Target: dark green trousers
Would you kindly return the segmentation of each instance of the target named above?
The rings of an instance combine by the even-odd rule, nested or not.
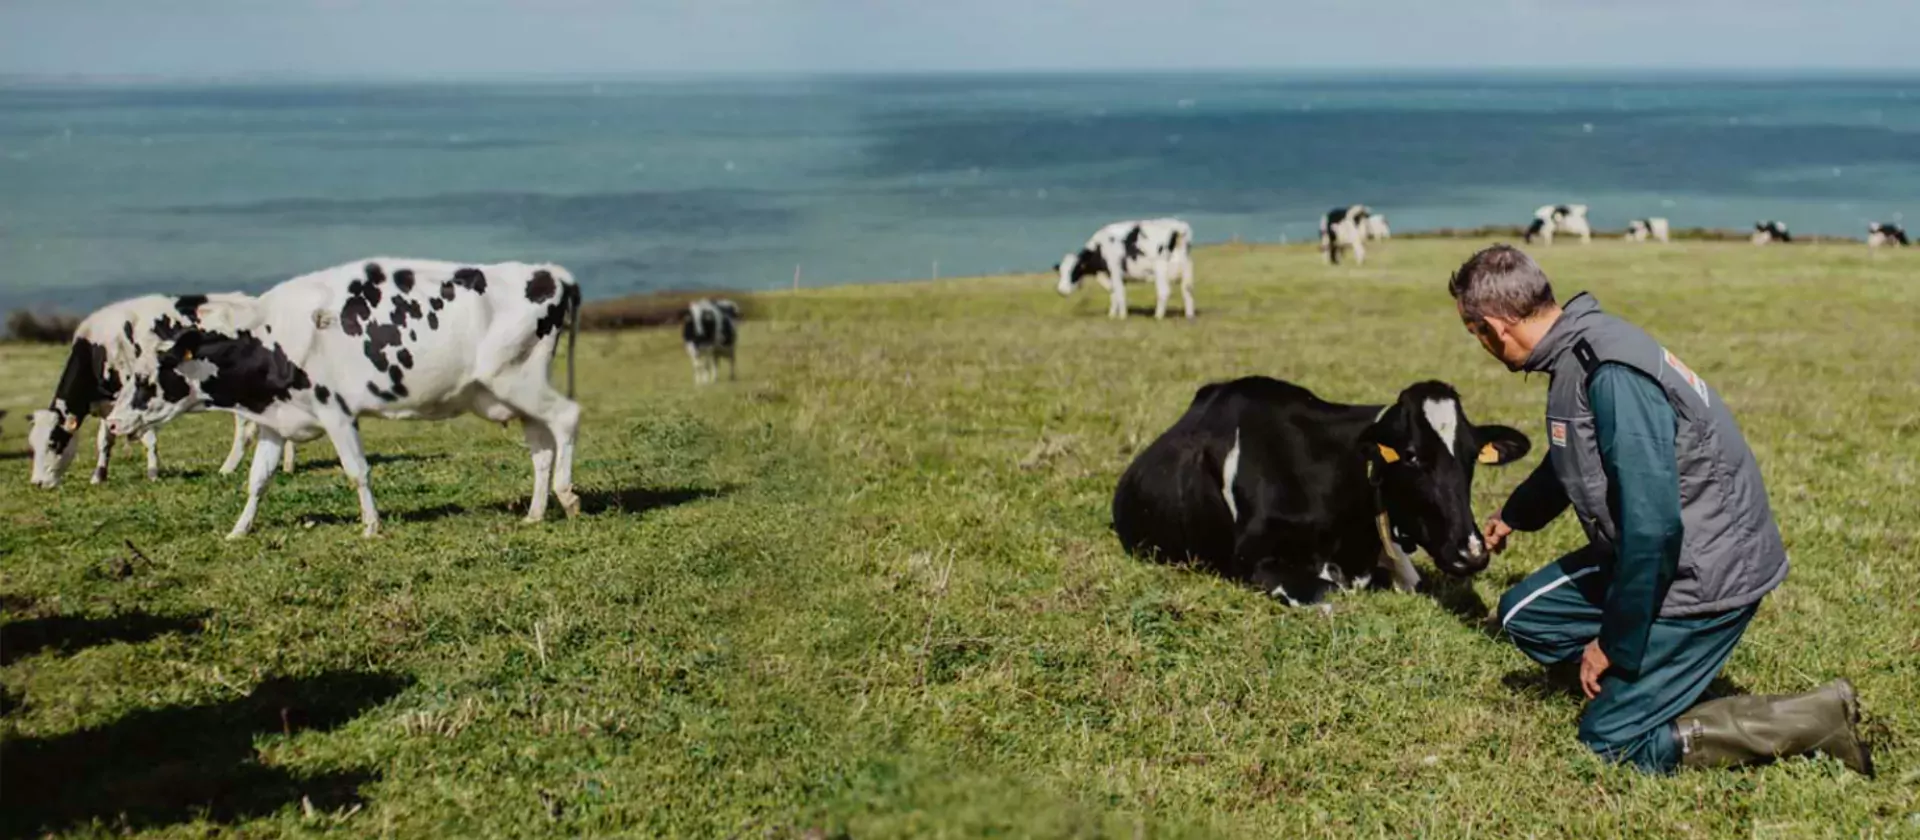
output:
[[[1672,732],[1672,721],[1697,703],[1726,662],[1759,606],[1755,605],[1709,615],[1656,619],[1650,630],[1641,670],[1629,677],[1612,668],[1602,677],[1600,695],[1589,702],[1580,720],[1578,736],[1582,743],[1609,760],[1629,762],[1649,772],[1668,773],[1679,764],[1680,748]],[[1503,630],[1523,653],[1545,666],[1578,661],[1585,647],[1599,636],[1608,576],[1594,550],[1584,548],[1547,565],[1509,590],[1500,600],[1497,616]]]

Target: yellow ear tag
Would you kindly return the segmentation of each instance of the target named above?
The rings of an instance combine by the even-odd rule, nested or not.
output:
[[[71,432],[77,430],[81,422],[80,418],[76,416],[70,416],[64,421],[63,426],[66,431]]]
[[[1495,464],[1499,463],[1501,459],[1501,455],[1493,444],[1486,444],[1481,448],[1477,459],[1480,464]]]
[[[1400,461],[1400,456],[1396,450],[1383,444],[1377,444],[1382,458],[1385,463],[1391,464]]]
[[[183,360],[189,361],[193,359],[193,353],[191,350],[183,351]]]

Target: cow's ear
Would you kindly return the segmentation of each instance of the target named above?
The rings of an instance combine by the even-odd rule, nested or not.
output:
[[[1477,457],[1479,463],[1489,465],[1504,465],[1524,457],[1531,449],[1530,439],[1523,433],[1510,427],[1495,425],[1475,426],[1475,437],[1481,444]]]

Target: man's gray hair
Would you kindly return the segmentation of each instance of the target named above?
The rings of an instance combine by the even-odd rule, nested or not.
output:
[[[1460,307],[1464,318],[1478,322],[1488,316],[1524,320],[1556,303],[1549,280],[1537,264],[1521,250],[1505,244],[1498,244],[1475,253],[1450,278],[1449,291]]]

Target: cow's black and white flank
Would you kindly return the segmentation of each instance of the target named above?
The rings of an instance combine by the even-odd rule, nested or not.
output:
[[[1776,242],[1783,243],[1792,243],[1792,237],[1785,223],[1775,220],[1767,220],[1754,223],[1754,232],[1750,238],[1751,244],[1762,245]]]
[[[137,377],[116,403],[109,422],[121,433],[137,432],[189,409],[205,407],[234,412],[260,424],[246,505],[229,537],[248,533],[284,442],[328,436],[358,494],[365,535],[378,533],[379,519],[368,481],[369,468],[358,433],[357,418],[364,415],[401,419],[445,419],[469,412],[497,422],[521,419],[532,454],[534,485],[527,520],[543,519],[550,490],[570,516],[579,512],[571,474],[579,407],[549,385],[548,371],[562,328],[576,322],[580,293],[569,272],[552,264],[469,264],[381,257],[338,266],[285,281],[259,298],[260,324],[230,336],[189,328],[164,347],[155,377]]]
[[[1577,204],[1543,206],[1537,209],[1533,220],[1523,236],[1529,244],[1539,237],[1545,245],[1551,245],[1556,234],[1579,236],[1584,244],[1591,242],[1591,226],[1587,218],[1588,206]]]
[[[738,337],[736,323],[740,312],[737,304],[729,300],[700,299],[692,302],[683,316],[683,340],[693,366],[693,377],[696,385],[712,383],[717,380],[719,360],[723,358],[728,362],[730,380],[736,377],[735,356]]]
[[[1179,278],[1185,317],[1194,318],[1196,313],[1192,291],[1194,280],[1191,253],[1192,229],[1185,221],[1170,219],[1119,222],[1103,227],[1092,236],[1080,251],[1066,255],[1058,266],[1059,276],[1057,291],[1064,296],[1072,294],[1086,277],[1092,276],[1110,293],[1109,318],[1124,318],[1128,315],[1124,287],[1127,280],[1154,282],[1156,294],[1155,318],[1164,318],[1173,280]]]
[[[1635,242],[1645,242],[1650,240],[1664,243],[1669,241],[1670,233],[1670,227],[1668,219],[1657,217],[1632,220],[1629,224],[1626,239]]]
[[[1366,250],[1365,243],[1371,229],[1372,213],[1365,205],[1356,205],[1334,208],[1321,218],[1319,225],[1319,246],[1328,264],[1337,264],[1340,250],[1346,248],[1352,251],[1356,264],[1364,264]]]
[[[1874,223],[1869,225],[1867,243],[1869,247],[1903,247],[1910,244],[1908,235],[1902,226],[1894,223]]]
[[[1203,386],[1179,421],[1138,456],[1121,478],[1112,504],[1113,526],[1124,547],[1134,555],[1169,562],[1194,562],[1296,604],[1315,603],[1330,587],[1365,586],[1383,566],[1401,589],[1413,590],[1419,577],[1407,556],[1415,547],[1424,549],[1442,571],[1456,576],[1477,573],[1489,563],[1473,514],[1469,493],[1476,464],[1505,464],[1524,456],[1531,446],[1526,435],[1505,426],[1475,426],[1468,421],[1454,388],[1436,381],[1408,386],[1391,405],[1347,405],[1325,402],[1303,387],[1270,378],[1254,377]]]
[[[28,439],[32,453],[31,484],[56,488],[77,453],[79,428],[90,413],[103,417],[96,434],[97,462],[91,480],[97,484],[106,480],[114,438],[103,419],[125,383],[156,367],[159,343],[190,327],[229,335],[256,316],[252,297],[238,294],[176,296],[152,295],[120,301],[93,312],[76,328],[66,365],[47,408],[32,414]],[[254,432],[252,425],[237,417],[232,446],[221,473],[233,472],[243,455],[245,442]],[[155,429],[149,426],[139,434],[146,450],[148,479],[157,478],[159,467]]]

